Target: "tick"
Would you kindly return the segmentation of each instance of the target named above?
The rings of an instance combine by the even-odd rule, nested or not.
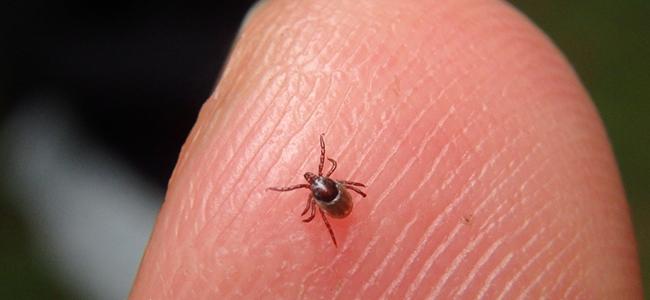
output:
[[[326,214],[334,218],[343,218],[349,215],[352,211],[353,205],[350,195],[347,190],[349,189],[366,198],[366,194],[357,187],[366,187],[361,183],[345,180],[337,180],[329,178],[336,169],[337,163],[334,159],[327,157],[327,160],[331,162],[332,166],[325,176],[323,173],[324,162],[326,157],[325,150],[324,134],[320,134],[320,144],[321,150],[318,171],[318,175],[310,172],[305,172],[304,177],[307,182],[306,184],[298,184],[286,187],[269,187],[268,190],[283,192],[303,188],[309,189],[310,193],[308,197],[306,206],[300,216],[304,216],[309,211],[310,215],[301,221],[308,223],[313,220],[318,209],[329,232],[335,247],[337,247],[337,242],[334,233],[328,220]]]

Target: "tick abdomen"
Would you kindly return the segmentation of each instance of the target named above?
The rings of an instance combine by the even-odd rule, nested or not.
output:
[[[353,203],[349,194],[344,186],[333,180],[322,176],[316,178],[310,187],[318,205],[327,212],[327,214],[335,218],[343,218],[350,214],[353,207]]]

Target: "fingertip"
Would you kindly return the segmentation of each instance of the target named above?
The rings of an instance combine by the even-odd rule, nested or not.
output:
[[[635,272],[634,244],[618,175],[601,125],[588,97],[568,65],[544,35],[511,8],[497,1],[448,1],[426,2],[392,1],[330,3],[314,1],[276,2],[266,5],[249,19],[215,94],[205,105],[180,159],[135,287],[138,296],[184,295],[211,297],[240,294],[255,298],[264,296],[365,298],[444,297],[474,297],[585,293],[596,296],[624,288],[639,288]],[[368,183],[370,196],[360,193],[351,216],[331,223],[342,245],[331,234],[335,255],[322,224],[298,222],[306,190],[262,195],[258,189],[273,190],[269,182],[288,185],[305,181],[300,174],[316,169],[319,150],[316,135],[323,146],[325,131],[328,135],[328,152],[340,162],[336,176]],[[589,273],[597,269],[602,278]]]

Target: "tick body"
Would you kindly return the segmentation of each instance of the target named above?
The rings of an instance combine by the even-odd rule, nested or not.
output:
[[[357,187],[366,187],[361,183],[345,180],[337,180],[330,178],[331,174],[336,170],[337,162],[333,159],[328,157],[327,160],[331,162],[332,166],[325,176],[323,170],[325,158],[325,150],[324,135],[321,133],[320,140],[321,152],[320,157],[320,161],[317,175],[310,172],[305,173],[304,177],[307,183],[284,187],[269,187],[268,190],[283,192],[301,188],[306,188],[310,190],[306,206],[301,215],[310,214],[303,222],[309,222],[313,220],[318,209],[328,230],[335,246],[337,246],[336,238],[326,216],[328,215],[334,218],[343,218],[349,215],[352,211],[353,205],[348,189],[353,191],[364,197],[367,195]]]

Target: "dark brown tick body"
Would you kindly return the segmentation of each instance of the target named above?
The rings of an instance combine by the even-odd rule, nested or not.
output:
[[[333,243],[337,246],[336,239],[325,214],[335,218],[343,218],[350,214],[353,207],[353,203],[347,189],[352,190],[364,197],[367,195],[356,187],[365,187],[364,184],[351,181],[331,179],[329,176],[333,173],[337,166],[336,161],[328,157],[327,159],[332,163],[332,167],[324,177],[323,174],[323,169],[325,157],[325,145],[322,133],[320,137],[321,154],[318,175],[308,172],[303,175],[308,184],[300,184],[287,187],[268,187],[269,190],[284,192],[300,188],[308,188],[311,192],[308,197],[307,204],[301,215],[305,215],[309,211],[311,211],[310,215],[302,222],[309,222],[314,219],[316,209],[318,209],[331,236]]]

